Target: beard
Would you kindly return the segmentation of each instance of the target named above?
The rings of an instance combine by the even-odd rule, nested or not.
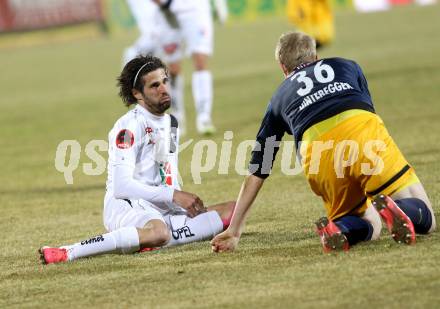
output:
[[[169,96],[168,98],[161,100],[160,100],[158,105],[157,106],[158,110],[160,110],[160,113],[163,113],[170,108],[171,104],[171,99]]]
[[[168,95],[164,95],[161,99],[157,100],[153,100],[147,96],[143,96],[146,107],[150,112],[157,115],[161,115],[165,113],[165,111],[169,109],[171,105],[171,97],[167,94]]]

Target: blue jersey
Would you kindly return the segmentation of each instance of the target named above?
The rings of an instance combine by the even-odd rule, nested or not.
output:
[[[285,133],[293,135],[297,146],[301,140],[303,134],[310,126],[350,109],[360,109],[369,111],[374,113],[374,108],[368,88],[366,79],[359,65],[353,61],[341,58],[328,58],[305,64],[299,66],[287,77],[274,94],[270,101],[256,139],[258,143],[252,154],[250,172],[259,177],[264,178],[269,175],[278,147],[271,146],[272,150],[266,151],[266,141],[279,142]]]

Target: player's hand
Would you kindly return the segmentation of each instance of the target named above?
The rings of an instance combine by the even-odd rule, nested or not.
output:
[[[177,204],[186,210],[187,210],[189,217],[194,217],[199,214],[207,211],[208,210],[204,207],[203,202],[197,195],[183,191],[175,190],[174,189],[173,202]]]
[[[214,237],[211,241],[211,245],[212,251],[217,253],[220,252],[230,252],[234,251],[237,246],[239,241],[239,237],[235,236],[234,236],[228,229]]]

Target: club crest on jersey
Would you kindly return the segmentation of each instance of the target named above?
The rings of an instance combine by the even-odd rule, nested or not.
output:
[[[122,129],[118,134],[116,138],[116,144],[117,148],[122,149],[127,149],[131,147],[133,145],[134,141],[134,135],[130,130],[126,129]]]
[[[145,132],[148,138],[148,144],[152,144],[154,145],[156,143],[155,138],[154,129],[150,127],[146,127],[145,130]]]

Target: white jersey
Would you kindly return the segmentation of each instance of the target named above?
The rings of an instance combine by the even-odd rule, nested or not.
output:
[[[128,112],[117,121],[109,134],[109,149],[107,189],[107,195],[132,200],[143,200],[156,206],[161,212],[165,212],[176,206],[172,204],[174,189],[181,190],[178,181],[178,145],[177,122],[174,117],[167,114],[160,116],[153,115],[142,106],[138,105]],[[127,185],[129,180],[129,187],[120,194],[121,188]],[[131,178],[121,182],[121,175]]]

